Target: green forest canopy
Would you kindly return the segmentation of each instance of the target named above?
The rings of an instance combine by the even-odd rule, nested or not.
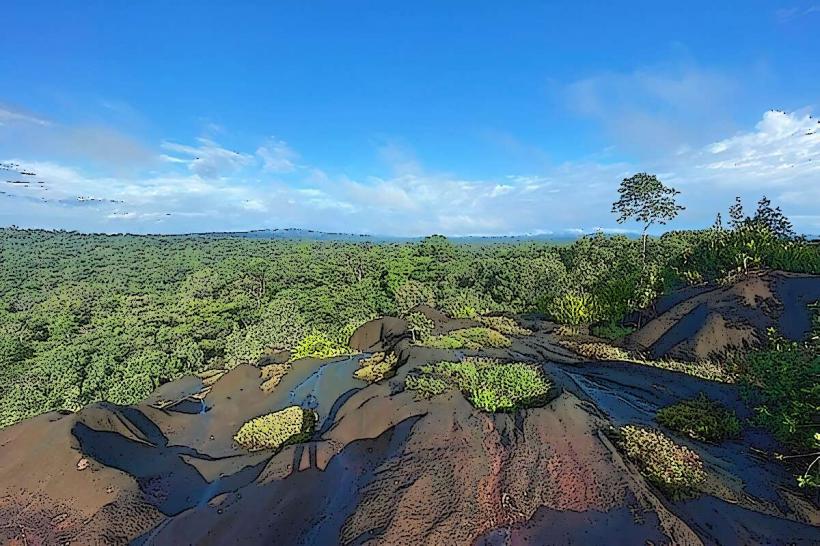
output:
[[[167,236],[89,235],[70,232],[0,229],[0,427],[48,410],[73,410],[97,400],[128,404],[144,398],[161,383],[195,371],[253,362],[270,349],[320,347],[322,355],[342,351],[353,328],[376,316],[399,313],[420,302],[431,302],[455,317],[497,311],[516,313],[539,311],[562,323],[620,322],[627,313],[647,305],[661,293],[681,284],[715,279],[752,266],[820,273],[819,248],[799,239],[780,236],[753,221],[701,231],[671,232],[649,241],[646,263],[641,259],[641,242],[622,236],[592,235],[565,246],[541,242],[459,246],[438,235],[416,243],[386,244],[255,239],[231,236]]]

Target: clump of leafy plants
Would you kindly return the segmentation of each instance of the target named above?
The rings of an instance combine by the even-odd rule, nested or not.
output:
[[[425,397],[442,393],[449,387],[457,387],[475,407],[487,412],[509,412],[517,409],[541,405],[546,399],[550,384],[538,367],[524,363],[505,363],[494,359],[478,358],[467,358],[461,362],[441,362],[420,367],[417,373],[407,377],[406,388],[423,392]]]
[[[527,336],[532,334],[532,331],[526,328],[521,327],[514,319],[503,316],[480,316],[475,319],[485,326],[502,334],[510,336]]]
[[[657,413],[656,420],[661,424],[671,429],[689,436],[694,439],[709,442],[718,442],[739,437],[741,432],[741,424],[735,413],[718,402],[709,398],[701,392],[697,397],[663,408]]]
[[[251,451],[266,450],[278,450],[286,445],[308,441],[316,426],[316,416],[313,411],[304,409],[298,406],[291,406],[282,410],[258,417],[245,423],[234,436],[234,441],[239,445]]]
[[[623,338],[635,331],[634,327],[624,326],[617,322],[607,322],[602,324],[598,324],[591,327],[591,332],[594,336],[611,341],[615,341]]]
[[[314,331],[302,338],[292,351],[291,360],[297,360],[303,358],[315,358],[319,359],[326,358],[331,358],[349,353],[350,349],[338,341],[332,339],[326,335],[318,331]]]
[[[359,368],[352,374],[358,379],[372,383],[388,378],[394,375],[398,360],[396,354],[392,352],[388,353],[378,352],[359,361]]]
[[[415,391],[417,398],[429,399],[435,396],[442,394],[448,390],[449,386],[447,382],[440,378],[427,373],[422,368],[421,373],[408,375],[405,381],[405,387],[409,390]]]
[[[791,461],[806,459],[811,461],[798,476],[800,486],[820,487],[820,465],[817,458],[820,454],[820,436],[817,432],[816,416],[820,405],[820,383],[816,380],[820,373],[820,301],[811,306],[814,310],[813,324],[809,339],[805,342],[796,342],[783,339],[773,330],[769,331],[769,343],[767,347],[748,353],[739,365],[744,395],[753,405],[756,413],[755,421],[767,428],[795,454],[782,457]]]
[[[628,352],[621,348],[604,343],[594,342],[579,342],[572,340],[560,340],[559,344],[581,356],[592,360],[617,361],[623,361],[630,360]]]
[[[420,342],[429,338],[432,334],[433,328],[434,326],[432,321],[423,314],[419,312],[413,312],[408,314],[407,319],[407,326],[414,342]]]
[[[424,346],[443,349],[463,349],[463,348],[476,350],[482,348],[505,348],[511,346],[511,341],[504,335],[492,329],[484,327],[475,327],[456,330],[444,335],[435,336],[431,336],[422,342]]]
[[[577,292],[567,291],[544,303],[543,310],[551,319],[560,324],[576,328],[583,324],[587,324],[595,320],[596,314],[595,302],[593,298],[590,294],[583,292]]]
[[[654,429],[628,425],[620,429],[620,443],[628,458],[636,463],[646,478],[673,499],[680,499],[694,496],[697,492],[698,488],[705,480],[706,476],[701,459],[695,452],[684,446],[679,445],[659,431]]]

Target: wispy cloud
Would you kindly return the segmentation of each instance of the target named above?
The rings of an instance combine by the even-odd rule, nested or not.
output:
[[[727,109],[738,83],[724,73],[707,69],[690,62],[680,62],[644,68],[628,72],[607,72],[575,81],[565,88],[565,96],[569,105],[576,113],[597,121],[620,148],[645,153],[669,152],[687,144],[696,144],[707,135],[726,130],[728,126]]]
[[[0,125],[3,125],[12,123],[31,124],[45,127],[51,125],[51,122],[47,120],[37,116],[25,113],[0,106]]]
[[[775,11],[775,15],[778,21],[782,23],[786,23],[796,19],[820,13],[820,3],[808,6],[794,6],[786,8],[782,8]]]

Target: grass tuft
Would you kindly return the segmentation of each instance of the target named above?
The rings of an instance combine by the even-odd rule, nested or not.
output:
[[[550,385],[538,367],[523,363],[503,363],[497,360],[482,358],[468,358],[461,362],[441,362],[419,368],[419,373],[407,377],[406,388],[420,392],[422,397],[430,397],[442,393],[449,387],[457,387],[475,407],[487,412],[507,412],[522,408],[540,405],[545,401]]]
[[[469,328],[456,330],[445,335],[431,336],[422,342],[422,345],[433,348],[446,349],[469,349],[476,350],[482,348],[506,348],[511,346],[511,341],[503,334],[492,329],[484,327]]]
[[[398,362],[398,359],[395,353],[391,353],[377,352],[370,356],[359,361],[359,367],[353,374],[355,378],[372,383],[391,377],[395,374],[395,370]]]
[[[239,445],[250,451],[267,450],[277,450],[286,445],[307,441],[312,434],[316,424],[316,416],[313,411],[304,409],[298,406],[291,406],[282,410],[258,417],[245,423],[234,436],[234,441]]]
[[[673,499],[681,499],[695,496],[700,485],[704,482],[706,477],[701,459],[695,452],[684,446],[679,445],[658,430],[629,425],[620,429],[621,438],[620,442],[628,458],[636,463],[646,478]]]
[[[660,424],[697,440],[709,442],[718,442],[739,437],[741,432],[741,424],[734,412],[718,402],[709,398],[701,392],[696,398],[680,402],[662,409],[657,414],[656,419]]]

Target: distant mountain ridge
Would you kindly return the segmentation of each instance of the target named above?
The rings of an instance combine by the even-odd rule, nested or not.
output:
[[[276,228],[234,232],[215,232],[197,233],[193,235],[233,237],[260,239],[277,239],[323,241],[356,242],[392,243],[417,242],[423,240],[424,236],[399,236],[327,232],[295,228]],[[584,234],[567,233],[565,234],[534,234],[487,236],[447,236],[448,240],[457,243],[502,243],[536,241],[573,241]]]

